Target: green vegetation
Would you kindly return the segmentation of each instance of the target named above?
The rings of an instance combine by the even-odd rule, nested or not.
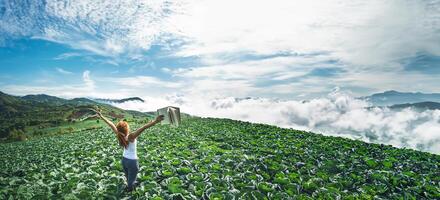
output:
[[[114,120],[118,120],[137,121],[142,122],[146,120],[150,115],[135,111],[127,111],[105,104],[98,103],[92,100],[84,98],[77,98],[69,100],[47,95],[29,95],[21,97],[17,97],[5,94],[0,92],[0,140],[5,141],[23,141],[29,138],[69,133],[75,130],[94,128],[103,126],[105,124],[96,122],[97,118],[93,118],[88,108],[92,106],[99,106],[103,114]]]
[[[0,182],[0,199],[7,199],[11,197],[17,199],[89,199],[93,197],[100,199],[117,199],[127,197],[146,199],[198,199],[202,198],[219,199],[231,199],[238,197],[246,199],[335,199],[440,199],[440,156],[408,149],[399,149],[384,145],[371,144],[337,137],[328,137],[316,134],[271,126],[223,119],[184,118],[180,127],[174,128],[164,125],[155,126],[141,135],[138,142],[138,151],[141,169],[138,177],[141,182],[136,191],[130,194],[123,193],[123,175],[120,163],[122,152],[109,128],[78,131],[72,133],[26,141],[0,144],[0,163],[2,163]]]

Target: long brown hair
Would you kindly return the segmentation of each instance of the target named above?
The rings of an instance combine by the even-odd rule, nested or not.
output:
[[[118,131],[117,138],[121,147],[127,148],[128,144],[128,141],[125,139],[129,133],[129,126],[127,122],[123,121],[119,121],[116,126],[116,127]]]

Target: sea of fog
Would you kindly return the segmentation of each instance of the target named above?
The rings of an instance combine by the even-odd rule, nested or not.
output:
[[[361,140],[368,142],[388,144],[398,147],[410,148],[438,154],[440,153],[440,110],[428,110],[420,111],[410,108],[398,110],[393,110],[386,107],[371,107],[371,103],[365,100],[358,99],[346,93],[335,91],[322,98],[313,99],[308,101],[279,100],[264,98],[209,98],[201,96],[168,96],[163,98],[145,97],[145,102],[133,101],[112,105],[125,109],[136,110],[144,112],[149,111],[154,111],[158,108],[171,105],[180,107],[181,112],[203,117],[209,117],[226,118],[275,125],[282,127],[311,131],[325,135],[339,136]]]

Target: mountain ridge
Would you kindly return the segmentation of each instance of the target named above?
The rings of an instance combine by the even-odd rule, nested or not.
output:
[[[89,108],[99,106],[103,115],[107,116],[110,120],[144,120],[152,115],[136,111],[129,111],[118,108],[111,105],[97,102],[87,98],[83,98],[65,99],[44,94],[20,96],[15,96],[0,92],[0,138],[12,138],[12,140],[22,140],[38,133],[43,133],[61,126],[70,127],[95,127],[99,123],[90,123],[90,119],[96,119],[93,112],[90,111]]]
[[[429,101],[427,102],[409,103],[401,104],[397,104],[390,106],[389,107],[393,109],[399,109],[406,108],[410,107],[418,109],[424,109],[433,110],[440,109],[440,103],[436,102],[429,102]]]
[[[130,101],[135,101],[144,102],[146,101],[139,97],[127,97],[129,98],[117,99],[109,99],[97,98],[92,100],[103,103],[124,103]]]
[[[401,92],[394,90],[390,90],[380,93],[375,93],[371,95],[367,96],[360,97],[360,99],[366,100],[371,102],[374,106],[392,106],[398,104],[411,104],[423,102],[440,102],[440,93],[433,93],[411,92]]]

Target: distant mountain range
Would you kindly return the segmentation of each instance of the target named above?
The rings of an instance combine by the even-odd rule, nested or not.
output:
[[[63,130],[66,131],[66,127],[89,128],[101,125],[95,122],[96,117],[94,113],[88,109],[99,105],[99,108],[104,115],[113,120],[144,120],[148,117],[152,117],[152,115],[136,111],[124,110],[113,106],[107,103],[101,103],[92,99],[84,98],[65,99],[44,94],[20,96],[14,96],[0,92],[0,141],[8,140],[13,141],[36,136],[43,134],[51,134],[56,131],[60,132],[57,127],[64,127]],[[133,100],[137,101],[141,98],[129,98],[121,100],[112,100],[116,102],[123,102]]]
[[[94,99],[92,100],[103,103],[124,103],[130,101],[146,102],[141,98],[137,97],[129,97],[131,98],[117,99],[100,99],[102,98]]]
[[[16,97],[18,98],[29,101],[33,102],[46,103],[57,106],[69,104],[76,105],[85,105],[94,104],[98,103],[93,100],[87,98],[83,98],[65,99],[61,98],[44,94],[39,94],[35,95],[28,95],[21,97]]]
[[[118,108],[108,104],[102,103],[86,98],[65,99],[53,96],[42,94],[35,95],[17,96],[10,95],[0,92],[0,137],[1,139],[5,130],[22,129],[26,131],[28,127],[58,125],[75,121],[80,121],[95,114],[87,109],[92,107],[99,106],[103,114],[112,118],[113,119],[123,119],[144,118],[150,115],[141,112],[125,110]]]
[[[401,104],[397,104],[390,106],[388,106],[392,109],[401,109],[410,107],[422,110],[433,110],[440,109],[440,103],[434,102],[421,102],[417,103],[411,103]]]
[[[392,90],[381,93],[377,93],[369,96],[361,97],[360,98],[370,101],[374,106],[391,106],[396,105],[393,107],[412,106],[419,106],[423,105],[423,106],[434,103],[440,103],[440,93],[426,93],[414,92],[416,93],[408,92],[400,92]],[[427,106],[430,107],[432,106]]]
[[[22,97],[10,95],[0,92],[0,111],[3,113],[11,113],[34,110],[37,108],[44,111],[45,109],[63,106],[67,106],[71,108],[94,105],[99,105],[122,114],[125,111],[114,107],[110,105],[116,103],[123,103],[132,101],[137,102],[145,102],[142,98],[134,97],[119,99],[105,99],[101,98],[97,99],[80,98],[68,99],[61,98],[44,94],[30,95],[22,96]],[[392,90],[374,94],[369,96],[361,97],[360,98],[371,102],[374,106],[389,107],[393,109],[400,109],[409,107],[413,107],[419,109],[440,109],[440,93],[433,93],[427,94],[418,92],[414,93],[408,92],[400,92]],[[230,100],[237,102],[255,98],[248,97],[244,98],[235,98],[225,101],[218,100],[211,106],[218,107],[227,107]],[[133,112],[132,114],[139,115],[139,112]],[[126,110],[124,114],[128,114]],[[109,104],[110,107],[106,106]]]

